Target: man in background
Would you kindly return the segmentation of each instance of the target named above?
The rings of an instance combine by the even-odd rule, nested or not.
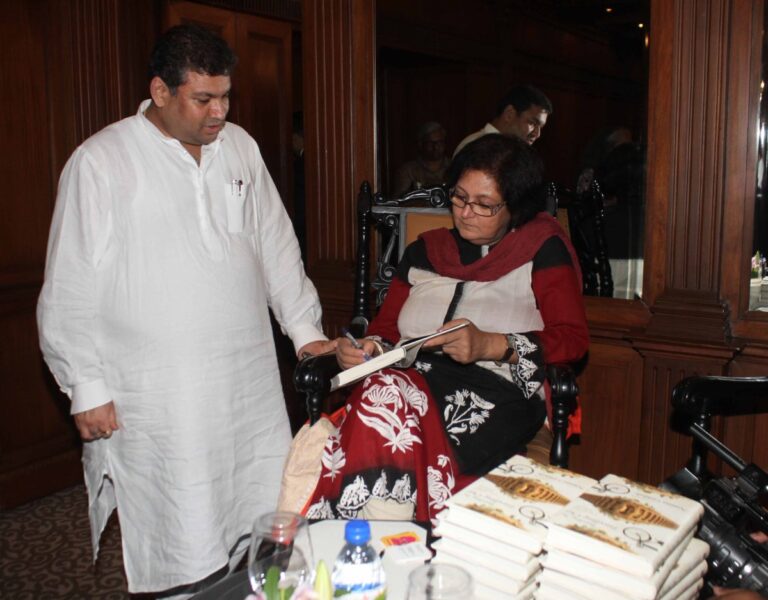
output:
[[[451,160],[445,154],[446,129],[439,123],[431,121],[422,124],[417,131],[417,158],[401,165],[396,172],[393,191],[395,196],[399,196],[411,190],[438,186],[444,182],[444,174]]]
[[[202,27],[188,25],[171,28],[157,42],[149,64],[149,99],[142,102],[136,115],[115,123],[85,141],[71,156],[61,176],[49,241],[45,280],[37,308],[42,352],[61,389],[72,399],[71,411],[81,436],[94,552],[111,511],[118,508],[129,592],[184,597],[222,574],[242,556],[254,517],[276,506],[281,471],[292,438],[280,384],[268,306],[300,355],[331,349],[320,328],[321,311],[316,290],[304,273],[293,228],[255,142],[242,128],[226,121],[235,55],[222,39]]]
[[[467,144],[488,133],[498,133],[519,138],[531,145],[539,138],[548,118],[553,112],[552,104],[543,92],[530,85],[522,85],[511,88],[499,101],[495,117],[480,130],[469,135],[460,142],[454,151],[454,156]]]

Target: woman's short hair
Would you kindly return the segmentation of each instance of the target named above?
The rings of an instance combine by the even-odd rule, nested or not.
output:
[[[512,216],[511,227],[518,227],[530,220],[545,208],[545,192],[543,182],[543,163],[530,145],[519,139],[498,134],[488,134],[466,145],[453,159],[446,173],[448,187],[453,188],[467,171],[481,171],[493,179]]]
[[[150,79],[156,76],[161,78],[174,95],[179,86],[185,83],[189,71],[211,76],[231,75],[237,61],[237,57],[224,40],[213,32],[197,25],[186,24],[172,27],[159,38],[155,45],[149,61],[148,74]]]

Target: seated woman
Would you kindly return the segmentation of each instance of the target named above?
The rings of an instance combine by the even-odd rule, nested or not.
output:
[[[448,171],[454,228],[428,231],[406,249],[385,301],[358,350],[345,338],[338,339],[337,360],[346,369],[398,340],[422,335],[468,320],[467,327],[426,342],[432,351],[422,351],[412,369],[386,369],[369,376],[351,392],[342,424],[326,442],[320,479],[306,513],[309,518],[402,518],[432,519],[451,495],[514,454],[522,452],[544,422],[546,414],[544,376],[547,363],[579,360],[589,347],[577,259],[565,234],[552,216],[543,213],[542,164],[526,143],[499,135],[487,135],[468,145],[455,157]]]

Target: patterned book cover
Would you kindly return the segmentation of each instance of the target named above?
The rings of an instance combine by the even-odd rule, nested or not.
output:
[[[515,456],[510,459],[456,494],[447,503],[447,514],[440,513],[441,520],[469,529],[493,539],[512,545],[534,554],[540,553],[547,533],[546,521],[554,514],[562,509],[585,490],[598,484],[595,480],[560,468],[541,464],[522,456]]]
[[[614,475],[607,475],[550,519],[546,543],[547,547],[564,550],[618,570],[650,578],[697,524],[703,513],[703,507],[699,502]]]
[[[680,544],[660,566],[651,578],[647,578],[612,569],[607,569],[604,565],[574,554],[560,550],[550,549],[543,561],[544,570],[562,574],[568,577],[577,578],[574,589],[578,588],[578,583],[583,581],[590,586],[596,585],[605,590],[607,599],[610,593],[618,594],[623,597],[639,600],[653,600],[674,572],[679,561],[684,560],[687,566],[691,567],[696,561],[688,550],[694,542],[692,529],[683,543]],[[694,544],[694,548],[700,550],[699,544]]]

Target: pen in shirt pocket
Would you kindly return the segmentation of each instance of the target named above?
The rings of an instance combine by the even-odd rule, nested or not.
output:
[[[346,328],[342,328],[342,333],[353,345],[356,349],[363,350],[362,346],[355,338]],[[363,355],[364,360],[367,361],[371,359],[371,358],[368,354],[364,352]]]

